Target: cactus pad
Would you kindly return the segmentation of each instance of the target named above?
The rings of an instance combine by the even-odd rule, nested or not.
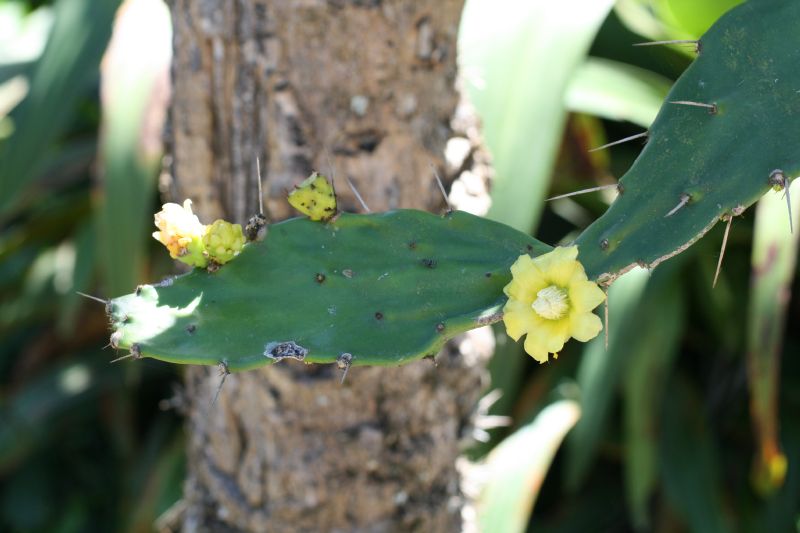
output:
[[[583,232],[576,241],[580,248],[580,258],[590,278],[608,283],[636,264],[651,267],[682,251],[702,236],[722,217],[738,214],[757,200],[773,185],[770,178],[777,168],[786,176],[796,176],[800,169],[800,153],[794,140],[800,139],[800,50],[797,29],[800,25],[800,1],[760,0],[747,2],[729,11],[700,39],[699,56],[674,85],[648,133],[648,143],[629,171],[620,179],[620,195],[604,215]]]
[[[551,248],[505,225],[460,212],[439,216],[411,209],[378,214],[362,215],[344,214],[324,225],[305,219],[294,219],[272,225],[266,239],[246,245],[237,258],[214,273],[199,269],[157,285],[146,285],[129,295],[112,300],[109,305],[115,344],[137,355],[175,363],[226,365],[231,371],[244,370],[289,358],[318,363],[337,363],[344,357],[355,365],[382,365],[399,364],[437,353],[446,340],[468,329],[499,320],[505,297],[502,289],[511,279],[510,266],[522,253],[542,254]]]

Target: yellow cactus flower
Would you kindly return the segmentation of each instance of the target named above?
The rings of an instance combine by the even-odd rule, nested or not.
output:
[[[589,281],[583,267],[577,259],[578,246],[554,248],[551,252],[532,258],[527,255],[521,255],[511,267],[512,281],[504,287],[504,292],[509,298],[504,308],[504,321],[508,335],[516,341],[523,335],[527,335],[524,344],[525,351],[540,363],[546,362],[552,352],[555,358],[570,337],[585,342],[595,337],[602,329],[602,321],[591,311],[605,300],[605,294],[596,283]]]
[[[225,264],[236,256],[241,250],[245,243],[245,239],[241,225],[231,223],[220,219],[215,221],[212,225],[208,227],[203,239],[207,256],[216,263],[220,265]]]
[[[312,220],[317,221],[327,221],[337,214],[337,203],[332,184],[328,181],[326,177],[315,172],[292,191],[288,194],[288,202],[296,209],[306,215]]]
[[[187,199],[182,206],[174,203],[163,204],[161,211],[155,214],[154,221],[159,230],[153,233],[153,237],[165,245],[170,252],[170,256],[192,266],[205,267],[208,262],[204,254],[204,247],[202,239],[206,228],[193,213],[191,207],[191,200]]]

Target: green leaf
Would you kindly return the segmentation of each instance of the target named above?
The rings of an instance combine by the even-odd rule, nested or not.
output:
[[[102,164],[102,196],[96,216],[102,272],[105,278],[107,294],[116,295],[130,291],[137,284],[144,266],[145,247],[152,229],[152,205],[156,179],[161,163],[161,124],[152,122],[157,117],[163,117],[166,105],[164,95],[171,42],[169,10],[163,3],[147,2],[132,5],[121,11],[115,22],[115,31],[103,62],[102,79],[102,124],[99,145]],[[137,36],[136,29],[147,32],[147,43],[142,43]],[[146,23],[146,30],[140,29]]]
[[[747,326],[747,346],[748,380],[751,398],[751,413],[758,446],[754,468],[754,482],[757,490],[765,495],[773,492],[783,484],[786,471],[786,458],[781,450],[778,421],[778,408],[780,363],[786,316],[796,264],[798,240],[798,231],[790,233],[788,203],[779,192],[770,191],[757,204],[752,256],[752,268]],[[800,210],[800,184],[791,187],[791,212],[796,213]]]
[[[581,409],[583,416],[567,440],[567,459],[566,472],[567,486],[572,490],[577,489],[584,480],[593,461],[621,375],[626,362],[633,354],[629,349],[631,338],[637,334],[635,322],[639,306],[650,276],[648,270],[634,269],[617,280],[608,290],[609,320],[608,330],[609,342],[608,350],[604,345],[603,334],[589,342],[583,352],[577,374],[577,380],[581,393]]]
[[[629,347],[632,356],[623,372],[625,443],[625,488],[632,521],[639,530],[646,530],[650,527],[648,509],[651,497],[658,485],[658,449],[660,429],[660,410],[664,397],[664,383],[670,374],[677,355],[684,326],[684,297],[676,276],[667,283],[663,283],[646,301],[636,314],[644,318],[636,321],[639,334],[631,339],[632,343]]]
[[[566,116],[563,95],[575,70],[580,64],[598,28],[613,4],[612,0],[567,0],[555,3],[539,0],[520,2],[513,0],[468,0],[463,13],[459,37],[459,51],[461,68],[470,98],[482,120],[484,138],[492,155],[496,177],[493,183],[492,202],[489,217],[527,233],[538,222],[556,154],[560,145]]]
[[[655,118],[672,83],[662,76],[640,68],[610,60],[589,57],[575,72],[570,82],[565,98],[566,105],[571,111],[591,114],[611,120],[626,120],[639,125],[647,129]]]
[[[115,0],[58,0],[54,7],[54,24],[46,46],[31,75],[29,93],[10,115],[15,127],[14,134],[0,145],[0,213],[4,213],[12,207],[21,190],[35,178],[41,169],[42,156],[64,131],[72,117],[78,100],[97,77],[100,58],[110,35],[111,23],[119,2]]]
[[[698,533],[724,533],[732,530],[722,502],[722,492],[719,480],[717,448],[709,432],[709,422],[703,414],[703,406],[693,389],[683,381],[673,378],[670,382],[665,395],[662,415],[663,425],[660,447],[660,468],[663,478],[663,486],[668,500],[687,522],[690,531]]]
[[[484,467],[487,472],[488,480],[477,503],[479,524],[484,533],[508,533],[525,532],[530,514],[553,458],[564,437],[580,417],[581,411],[576,401],[564,399],[546,406],[531,423],[519,429],[495,448],[488,456]]]
[[[721,16],[733,7],[740,4],[743,0],[705,0],[701,2],[694,0],[618,0],[615,11],[630,29],[652,40],[670,40],[697,39]],[[694,53],[690,47],[675,46],[686,54]]]

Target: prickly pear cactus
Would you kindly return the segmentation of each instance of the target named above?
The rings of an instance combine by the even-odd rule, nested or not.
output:
[[[784,187],[786,180],[800,172],[800,74],[800,50],[796,32],[800,24],[800,2],[785,0],[752,0],[729,11],[699,41],[697,58],[674,85],[648,133],[648,142],[641,154],[619,183],[619,196],[610,208],[577,239],[581,261],[590,277],[608,283],[636,264],[652,267],[687,248],[724,217],[737,215],[757,200],[771,187]]]
[[[224,365],[231,371],[245,370],[291,357],[309,362],[363,365],[399,364],[437,353],[445,341],[456,334],[500,319],[499,312],[505,301],[502,288],[511,280],[510,266],[522,253],[543,254],[551,248],[507,226],[461,212],[440,216],[410,209],[371,215],[343,214],[328,224],[297,218],[273,225],[264,241],[249,243],[235,259],[213,273],[200,269],[157,285],[143,285],[135,293],[110,301],[109,308],[113,328],[112,343],[139,356],[177,363]]]
[[[291,203],[314,220],[296,219],[273,225],[263,241],[263,223],[247,225],[251,242],[231,261],[214,272],[199,269],[163,284],[142,286],[136,292],[108,303],[113,328],[112,345],[130,349],[132,356],[147,356],[174,363],[221,364],[230,370],[244,370],[288,358],[343,366],[399,364],[433,354],[453,335],[501,319],[511,266],[522,254],[541,255],[551,248],[506,226],[456,211],[442,217],[409,209],[373,215],[336,214],[335,194],[325,178],[314,174],[291,194]],[[800,24],[800,1],[752,0],[725,14],[698,43],[699,57],[674,86],[648,134],[648,144],[619,185],[620,195],[608,211],[577,238],[579,258],[589,279],[608,284],[634,265],[652,267],[689,247],[721,219],[739,214],[770,188],[784,188],[800,168],[800,68],[800,47],[796,45],[796,31]],[[544,359],[552,348],[537,324],[548,317],[528,317]],[[597,331],[575,321],[576,339]],[[528,300],[548,294],[525,295],[524,311],[530,314]]]

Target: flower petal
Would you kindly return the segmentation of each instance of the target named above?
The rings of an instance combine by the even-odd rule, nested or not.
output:
[[[546,353],[554,353],[559,351],[563,348],[564,344],[569,338],[569,320],[548,320],[539,318],[537,325],[529,329],[525,342],[525,350],[538,361],[543,362],[548,358],[541,359],[542,350]]]
[[[547,348],[541,343],[542,339],[538,336],[534,336],[529,334],[524,341],[524,348],[527,353],[540,363],[544,363],[547,362],[549,355]]]
[[[545,277],[538,267],[534,264],[533,259],[526,255],[521,255],[511,267],[512,276],[512,280],[504,289],[504,293],[511,298],[525,302],[529,305],[536,297],[537,292],[547,286],[547,281]]]
[[[570,302],[575,312],[580,313],[585,313],[591,311],[605,300],[605,293],[594,282],[588,281],[573,281],[569,286],[569,294]]]
[[[603,328],[602,322],[598,316],[592,313],[581,313],[571,316],[569,320],[570,326],[570,335],[580,342],[586,342],[597,336]]]
[[[546,272],[555,265],[561,263],[575,261],[577,257],[578,251],[577,246],[573,246],[569,247],[556,247],[550,252],[538,256],[533,260],[537,267],[544,272]]]
[[[523,302],[515,299],[510,299],[505,306],[503,310],[504,314],[503,319],[507,334],[517,342],[521,336],[526,333],[541,320],[535,313],[531,307]]]

